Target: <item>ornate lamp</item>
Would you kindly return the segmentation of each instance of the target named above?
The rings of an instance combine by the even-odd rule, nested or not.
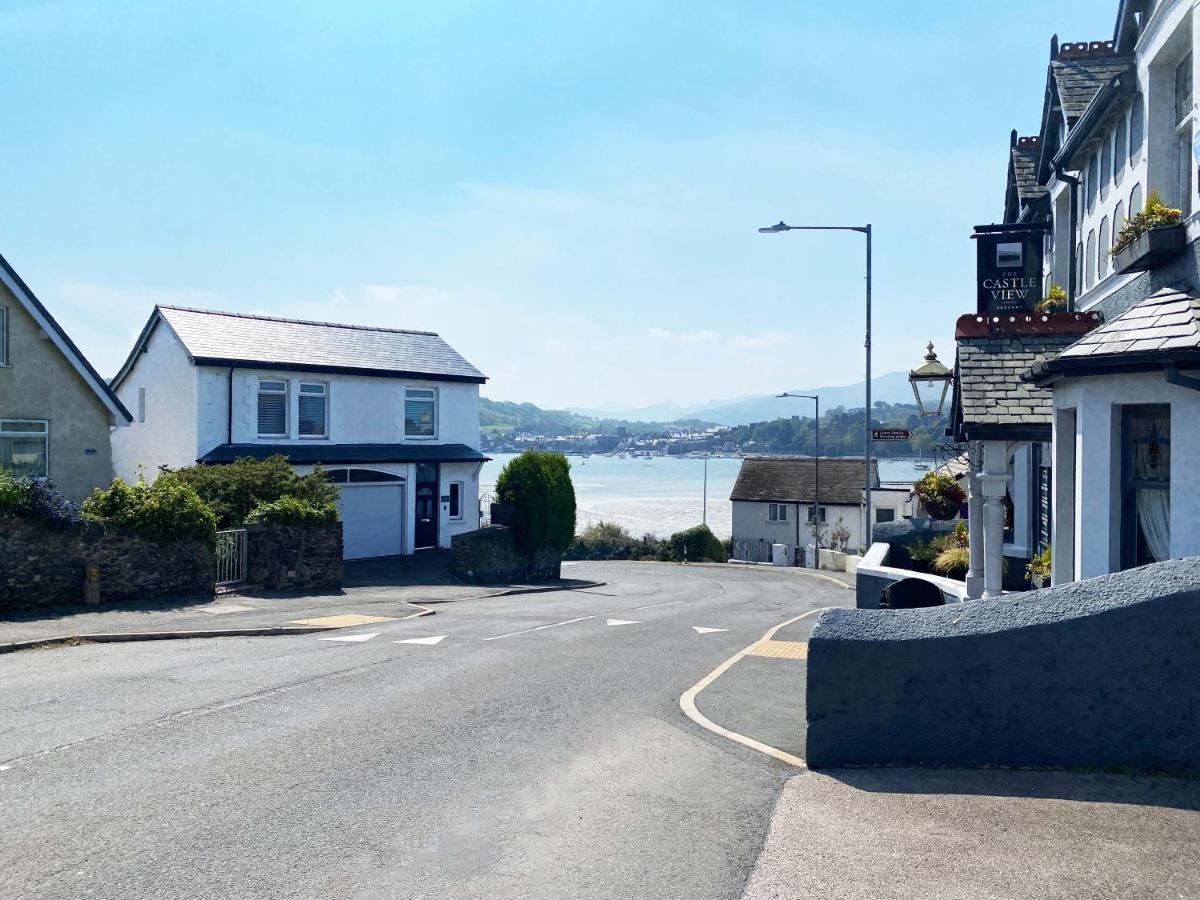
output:
[[[938,360],[931,341],[927,346],[927,351],[922,364],[909,372],[909,379],[919,411],[922,416],[935,417],[941,415],[949,387],[953,379],[953,373]]]

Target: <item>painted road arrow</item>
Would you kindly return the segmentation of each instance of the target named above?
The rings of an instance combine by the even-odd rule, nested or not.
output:
[[[445,639],[446,635],[399,640],[392,642],[399,644],[409,644],[426,645],[430,646],[438,644]]]
[[[368,633],[364,634],[359,634],[343,636],[319,638],[319,640],[327,641],[346,642],[364,642],[376,637],[380,633]]]
[[[642,624],[639,622],[630,620],[608,619],[606,623],[609,626],[617,626],[633,624]]]
[[[702,635],[711,633],[724,632],[729,631],[726,629],[705,627],[699,626],[691,626],[695,632]]]

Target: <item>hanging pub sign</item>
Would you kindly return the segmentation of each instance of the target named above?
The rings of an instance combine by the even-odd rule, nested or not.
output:
[[[977,314],[994,314],[1032,311],[1035,305],[1044,298],[1043,279],[1043,236],[1049,229],[1043,222],[1029,225],[998,225],[976,226],[972,236],[977,246]]]

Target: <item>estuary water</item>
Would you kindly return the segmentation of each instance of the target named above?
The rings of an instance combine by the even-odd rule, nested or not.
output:
[[[577,500],[577,526],[579,530],[597,521],[617,522],[637,537],[648,533],[663,537],[701,522],[704,503],[704,459],[651,457],[568,456]],[[741,464],[741,458],[715,458],[708,459],[707,523],[719,538],[730,537],[732,530],[732,506],[729,498]],[[918,460],[888,459],[879,461],[880,478],[886,482],[913,482],[925,472],[917,467]],[[481,494],[492,494],[497,476],[514,454],[496,453],[481,471]]]

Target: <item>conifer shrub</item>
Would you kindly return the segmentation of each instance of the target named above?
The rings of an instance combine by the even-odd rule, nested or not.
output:
[[[668,542],[672,559],[679,561],[699,561],[726,562],[724,546],[707,525],[701,524],[673,534]]]
[[[510,505],[512,512],[511,523],[518,549],[527,557],[551,549],[563,553],[574,539],[576,520],[576,497],[570,477],[570,465],[562,453],[529,450],[510,460],[497,479],[496,492],[499,501]]]

